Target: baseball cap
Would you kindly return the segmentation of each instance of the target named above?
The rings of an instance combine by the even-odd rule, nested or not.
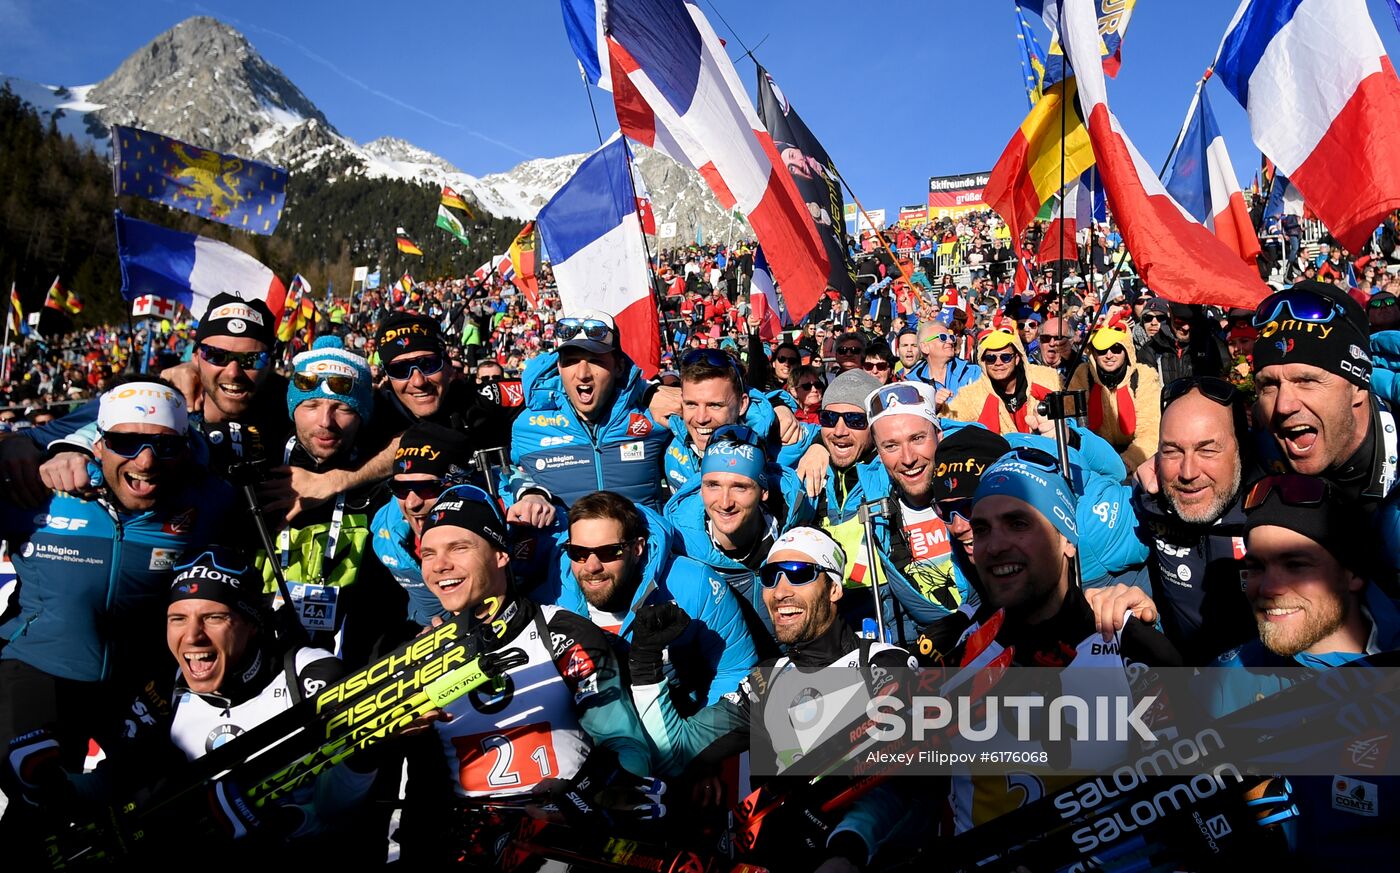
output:
[[[610,315],[600,310],[586,309],[559,319],[555,327],[555,336],[559,343],[557,347],[561,351],[566,348],[578,348],[593,353],[601,354],[614,351],[618,348],[619,342],[615,319]]]

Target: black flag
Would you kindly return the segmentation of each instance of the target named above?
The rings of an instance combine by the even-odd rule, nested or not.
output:
[[[828,284],[850,300],[855,301],[856,285],[854,266],[848,255],[843,199],[840,184],[830,157],[789,103],[769,74],[758,64],[758,112],[807,207],[826,249],[830,265]]]

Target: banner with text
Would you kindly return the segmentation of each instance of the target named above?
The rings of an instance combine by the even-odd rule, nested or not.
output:
[[[928,218],[933,219],[957,216],[969,212],[988,209],[983,200],[983,191],[989,179],[989,171],[948,176],[930,177],[928,203]]]

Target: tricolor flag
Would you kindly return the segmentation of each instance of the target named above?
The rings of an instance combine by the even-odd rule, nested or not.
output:
[[[396,244],[399,252],[413,255],[422,256],[423,253],[421,249],[403,227],[396,227]]]
[[[1253,141],[1300,190],[1315,213],[1344,247],[1357,252],[1388,213],[1400,207],[1400,82],[1369,17],[1365,0],[1246,0],[1238,8],[1224,38],[1214,66],[1216,75],[1249,113]]]
[[[450,186],[443,185],[441,193],[440,205],[460,210],[467,214],[468,219],[474,220],[474,214],[467,204],[464,198]]]
[[[51,309],[61,312],[67,311],[66,301],[69,293],[61,286],[60,277],[56,276],[46,294],[44,306]]]
[[[406,300],[414,286],[414,281],[409,273],[405,272],[395,285],[396,290],[400,300]]]
[[[13,333],[23,336],[28,334],[28,327],[25,322],[22,304],[16,286],[12,282],[7,317],[6,335]]]
[[[1253,264],[1260,251],[1260,244],[1224,142],[1209,103],[1207,89],[1203,83],[1188,114],[1185,129],[1166,188],[1173,198],[1198,221],[1202,223],[1247,263]]]
[[[1038,264],[1042,266],[1052,264],[1061,259],[1075,261],[1079,260],[1078,230],[1095,226],[1106,222],[1106,200],[1096,167],[1092,167],[1067,185],[1063,195],[1053,197],[1044,211],[1050,220],[1036,258]]]
[[[202,318],[211,297],[226,292],[248,299],[262,299],[277,318],[283,311],[286,293],[283,283],[270,269],[251,256],[227,244],[200,235],[184,233],[127,217],[116,210],[115,219],[117,246],[122,275],[122,296],[129,301],[144,294],[151,294],[179,302],[187,308],[195,320]]]
[[[652,199],[644,179],[637,164],[634,160],[631,165],[631,175],[633,183],[633,190],[636,196],[637,210],[642,228],[645,233],[655,236],[657,231]]]
[[[1291,184],[1286,176],[1276,173],[1273,178],[1265,208],[1263,218],[1266,222],[1274,218],[1289,214],[1301,217],[1305,214],[1305,206],[1301,193]]]
[[[766,341],[776,341],[787,322],[786,313],[778,294],[761,246],[755,248],[753,259],[753,273],[750,289],[750,305],[753,313],[760,321],[758,331],[760,338]]]
[[[649,378],[659,371],[661,341],[657,307],[654,301],[636,202],[628,177],[628,159],[625,139],[617,136],[585,159],[567,183],[539,211],[536,224],[541,239],[550,254],[564,314],[596,308],[612,315],[616,320],[623,350]]]
[[[306,304],[311,303],[311,289],[308,282],[300,274],[296,274],[288,285],[284,315],[279,321],[276,332],[277,339],[287,343],[306,326]],[[312,310],[314,314],[314,303]]]
[[[1061,179],[1075,179],[1094,165],[1094,152],[1074,98],[1077,80],[1072,78],[1047,89],[1015,133],[991,172],[983,195],[984,201],[1006,221],[1016,241],[1034,219],[1044,203],[1059,192]],[[1064,166],[1061,170],[1061,109],[1063,93],[1067,87],[1069,91],[1071,103],[1063,123]]]
[[[534,222],[527,222],[510,246],[508,252],[514,275],[514,283],[528,301],[532,308],[538,306],[538,282],[536,276],[537,252],[537,236]]]
[[[1096,162],[1116,221],[1143,283],[1174,302],[1200,304],[1209,303],[1246,308],[1253,308],[1269,291],[1256,272],[1185,211],[1164,188],[1157,175],[1133,145],[1108,107],[1104,74],[1098,56],[1099,35],[1093,0],[1064,0],[1062,15],[1062,34],[1069,63],[1076,70],[1081,104],[1088,115],[1088,127]]]
[[[738,206],[762,244],[794,317],[800,319],[817,303],[827,285],[828,259],[809,214],[768,133],[764,129],[719,38],[693,0],[609,0],[604,11],[596,0],[565,0],[564,16],[569,38],[587,77],[603,86],[602,68],[609,65],[616,114],[624,134],[698,170],[726,210]]]

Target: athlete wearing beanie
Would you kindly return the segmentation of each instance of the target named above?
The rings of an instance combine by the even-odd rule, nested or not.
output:
[[[287,408],[293,420],[297,443],[319,465],[326,464],[344,453],[350,452],[364,424],[369,420],[374,400],[368,363],[363,357],[346,350],[340,337],[324,336],[316,340],[313,348],[293,358],[291,383],[287,393]]]

